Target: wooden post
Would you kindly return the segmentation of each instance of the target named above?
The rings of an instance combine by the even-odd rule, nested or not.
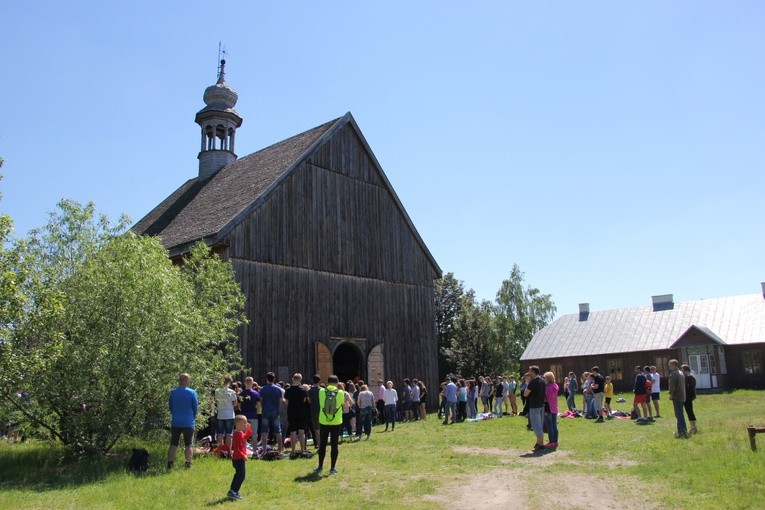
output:
[[[756,442],[755,435],[758,433],[765,433],[765,427],[756,427],[749,425],[747,429],[750,441],[750,445],[753,452],[756,452]]]

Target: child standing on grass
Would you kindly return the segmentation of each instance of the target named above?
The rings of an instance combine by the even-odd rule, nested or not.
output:
[[[605,403],[604,407],[606,411],[606,419],[613,419],[612,410],[610,404],[614,394],[614,389],[611,380],[610,376],[605,377],[604,395],[605,399]]]
[[[235,415],[234,428],[232,443],[232,462],[235,472],[230,488],[227,495],[229,499],[242,499],[239,493],[240,488],[245,478],[246,471],[247,447],[247,440],[252,436],[252,429],[245,415]]]

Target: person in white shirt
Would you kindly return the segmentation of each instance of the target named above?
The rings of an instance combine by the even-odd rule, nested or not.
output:
[[[227,447],[227,451],[231,452],[233,430],[235,411],[235,406],[237,406],[237,395],[230,387],[233,379],[229,376],[225,376],[223,386],[215,390],[214,395],[217,411],[217,424],[216,428],[217,436],[217,446],[220,447],[224,440]]]
[[[660,382],[661,376],[657,371],[656,366],[650,366],[650,376],[652,379],[652,392],[650,398],[653,404],[655,411],[655,419],[660,417],[659,407],[660,391],[661,391]]]

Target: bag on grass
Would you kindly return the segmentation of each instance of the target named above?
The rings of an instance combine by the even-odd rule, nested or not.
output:
[[[148,469],[149,455],[148,451],[142,448],[140,449],[133,448],[131,458],[128,463],[127,468],[129,471],[138,472],[144,472]]]

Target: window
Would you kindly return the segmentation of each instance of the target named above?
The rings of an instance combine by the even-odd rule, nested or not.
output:
[[[749,374],[762,374],[762,352],[758,350],[746,350],[742,352],[744,373]]]
[[[622,366],[623,362],[621,358],[615,358],[613,359],[607,359],[607,365],[608,375],[610,376],[612,381],[617,380],[623,380],[623,373]]]
[[[668,377],[670,373],[669,364],[669,357],[665,356],[656,356],[654,362],[654,364],[658,373],[663,377]]]

